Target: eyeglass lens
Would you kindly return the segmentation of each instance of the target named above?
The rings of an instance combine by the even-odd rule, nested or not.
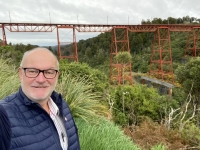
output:
[[[57,70],[51,69],[45,70],[41,70],[33,68],[23,68],[25,71],[26,76],[32,78],[34,78],[38,76],[40,72],[42,72],[45,78],[54,78],[56,76],[57,72]]]

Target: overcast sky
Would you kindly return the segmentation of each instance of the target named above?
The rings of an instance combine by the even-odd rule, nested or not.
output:
[[[0,22],[24,22],[59,23],[101,24],[131,24],[135,25],[137,24],[141,24],[142,19],[146,20],[156,18],[166,19],[169,17],[177,18],[187,16],[193,17],[200,18],[200,0],[0,0]],[[28,44],[28,43],[42,46],[45,45],[50,45],[52,46],[57,44],[56,31],[49,33],[24,33],[20,32],[16,33],[11,33],[6,29],[6,35],[7,41],[14,44],[19,43]],[[60,30],[60,36],[61,42],[72,42],[72,31],[68,30]],[[90,38],[95,36],[100,33],[76,33],[77,40]],[[0,29],[0,40],[1,38],[2,32]]]

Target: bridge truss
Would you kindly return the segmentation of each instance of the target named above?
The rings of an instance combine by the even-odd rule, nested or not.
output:
[[[152,25],[154,24],[146,25],[109,25],[87,24],[63,24],[41,23],[0,23],[0,27],[2,30],[2,35],[3,39],[2,41],[2,45],[7,45],[7,42],[5,30],[6,29],[11,32],[53,32],[55,29],[57,33],[57,39],[58,49],[57,51],[59,59],[71,59],[74,61],[78,61],[78,54],[76,38],[76,31],[81,32],[112,32],[112,36],[110,50],[110,81],[118,84],[122,84],[122,69],[123,65],[115,62],[113,58],[121,51],[128,51],[130,54],[129,37],[129,32],[154,32],[154,38],[152,44],[152,51],[150,56],[149,75],[150,77],[154,77],[163,81],[167,79],[170,83],[174,84],[174,79],[172,61],[172,54],[171,45],[170,32],[188,32],[188,37],[184,54],[184,56],[189,55],[195,57],[200,55],[200,25],[184,25],[170,24],[166,24]],[[60,42],[59,29],[71,29],[73,32],[73,41],[69,42]],[[125,72],[129,72],[124,75],[124,79],[133,85],[132,71],[131,67],[131,63],[125,65]],[[69,44],[71,43],[73,51],[71,54],[67,54],[61,51],[61,46],[64,45]]]

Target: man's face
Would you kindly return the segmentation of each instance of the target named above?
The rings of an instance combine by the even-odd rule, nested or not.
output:
[[[51,94],[55,88],[58,80],[59,73],[57,73],[56,77],[52,79],[46,79],[41,71],[38,76],[35,78],[28,78],[25,74],[24,70],[21,68],[19,68],[19,73],[21,84],[22,89],[26,96],[30,99],[36,102],[41,103],[47,101]],[[38,51],[40,50],[36,50],[31,52],[26,55],[23,62],[21,67],[26,68],[34,68],[42,70],[51,69],[53,69],[58,70],[58,66],[56,58],[49,52],[44,50]]]

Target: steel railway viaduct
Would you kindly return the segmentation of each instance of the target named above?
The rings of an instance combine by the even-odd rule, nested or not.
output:
[[[7,45],[6,35],[5,30],[12,32],[51,32],[56,30],[57,36],[57,43],[58,47],[57,51],[59,60],[64,58],[69,59],[73,59],[74,61],[78,61],[78,54],[76,38],[76,31],[81,32],[112,32],[112,37],[110,45],[110,81],[120,84],[122,83],[122,64],[115,62],[113,58],[121,51],[126,51],[130,53],[129,38],[129,32],[154,32],[154,37],[152,43],[152,48],[150,58],[149,73],[149,78],[145,77],[144,79],[149,80],[152,78],[157,78],[164,85],[170,88],[174,85],[174,77],[172,63],[171,43],[170,36],[170,32],[188,32],[188,37],[184,54],[184,56],[189,55],[194,57],[198,56],[200,48],[200,24],[193,25],[193,24],[188,25],[172,24],[155,24],[133,25],[101,24],[70,24],[48,23],[12,23],[0,22],[0,27],[2,30],[2,45]],[[59,33],[59,29],[69,29],[73,31],[73,41],[70,43],[74,46],[71,54],[67,56],[61,51],[61,45],[63,44],[60,40]],[[131,63],[125,65],[125,72],[127,72],[124,76],[124,80],[127,80],[131,84],[133,84],[132,72],[131,67]],[[167,78],[170,85],[167,85],[165,82]]]

